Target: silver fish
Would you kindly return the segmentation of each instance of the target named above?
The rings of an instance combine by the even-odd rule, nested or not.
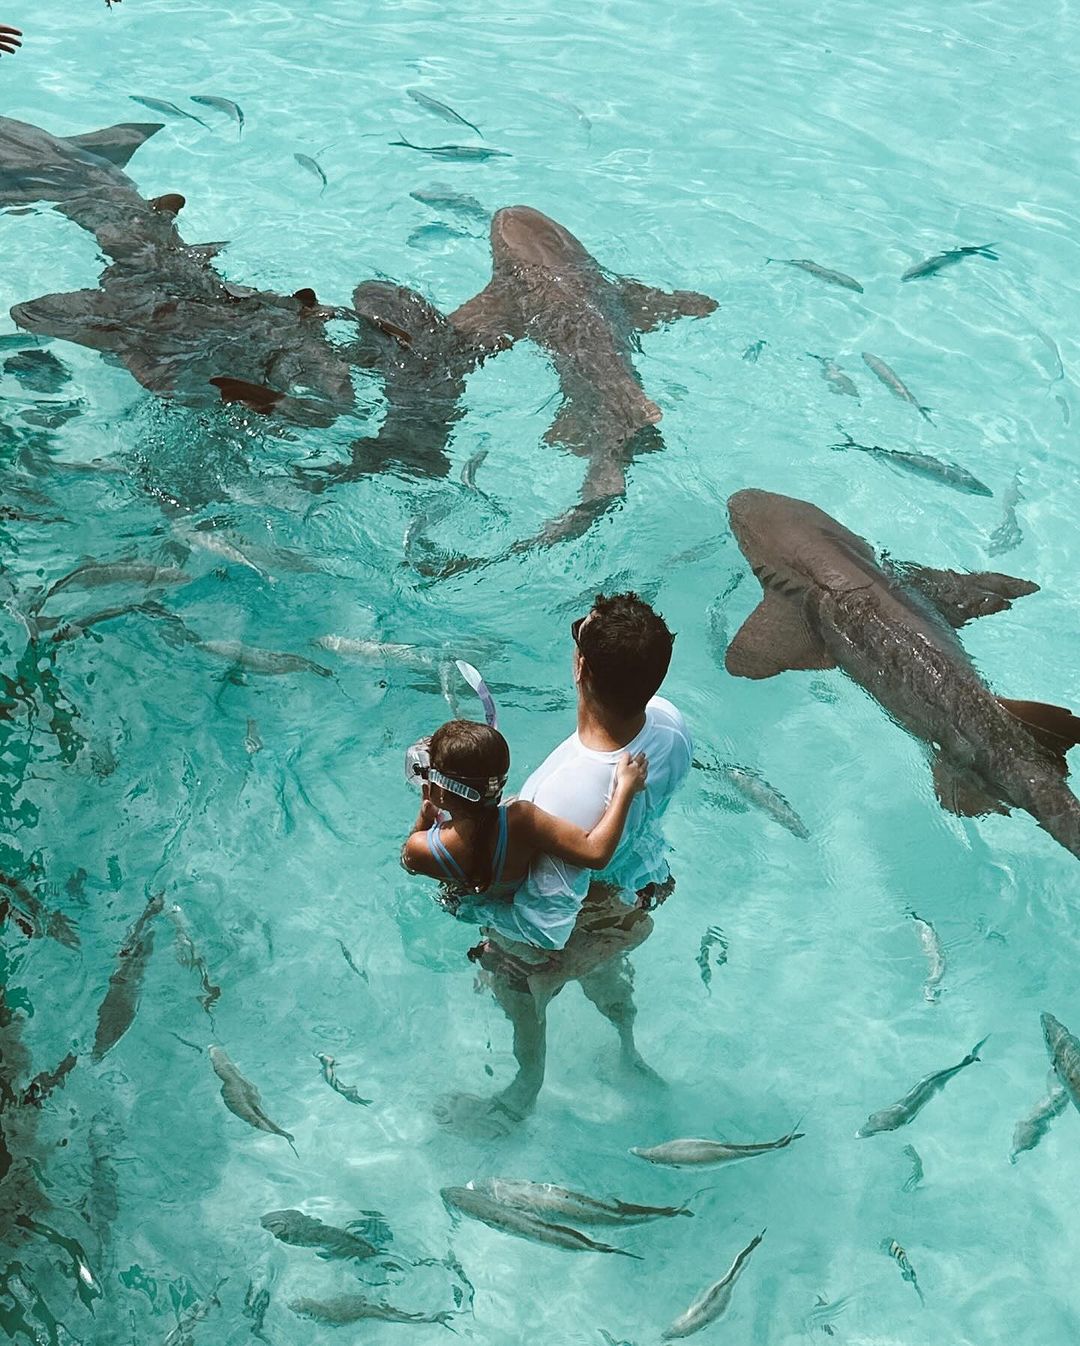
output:
[[[447,1206],[496,1230],[546,1245],[574,1251],[591,1251],[621,1255],[641,1260],[638,1254],[597,1242],[571,1227],[548,1222],[536,1216],[497,1201],[477,1190],[467,1187],[447,1187],[440,1190],[442,1198]]]
[[[344,958],[351,970],[359,977],[366,982],[368,981],[368,976],[356,963],[347,946],[339,938],[338,942]]]
[[[434,184],[431,188],[415,190],[409,193],[413,199],[434,209],[449,210],[474,219],[487,219],[490,214],[476,198],[468,194],[455,191],[450,185]]]
[[[251,1127],[286,1138],[295,1155],[294,1136],[278,1126],[263,1111],[259,1091],[240,1072],[222,1048],[212,1044],[208,1050],[214,1072],[222,1082],[221,1094],[227,1108]]]
[[[629,1152],[654,1164],[674,1167],[718,1165],[760,1155],[785,1148],[805,1134],[794,1129],[776,1141],[745,1144],[703,1139],[678,1139],[648,1148],[632,1147]]]
[[[859,397],[858,389],[850,377],[844,373],[838,364],[830,358],[807,352],[808,357],[814,359],[820,363],[823,377],[833,393]]]
[[[238,641],[225,640],[197,641],[197,648],[251,672],[272,675],[279,675],[297,672],[312,672],[324,677],[333,677],[332,671],[302,656],[250,646]]]
[[[696,961],[700,970],[701,979],[707,990],[710,986],[713,965],[722,966],[727,962],[728,942],[722,929],[717,926],[710,926],[706,931],[702,938]],[[719,952],[713,956],[712,951],[714,945]]]
[[[923,987],[924,998],[931,1004],[937,1003],[941,994],[941,985],[946,969],[946,955],[938,935],[933,925],[912,911],[910,914],[913,921],[924,953],[928,963],[928,974]]]
[[[863,288],[859,282],[846,274],[824,267],[809,259],[781,259],[767,258],[768,262],[777,262],[799,268],[825,282],[851,290],[863,294]]]
[[[989,497],[993,495],[992,490],[971,473],[960,466],[917,451],[892,450],[876,445],[864,445],[856,442],[848,434],[845,443],[831,445],[831,449],[840,451],[850,449],[863,452],[913,474],[936,481],[967,494]]]
[[[915,407],[926,420],[930,422],[929,408],[919,404],[914,396],[895,372],[879,357],[867,352],[862,352],[862,357],[869,368],[898,398]]]
[[[1044,1036],[1055,1072],[1076,1108],[1080,1111],[1080,1042],[1053,1015],[1044,1012],[1041,1017]]]
[[[438,660],[432,652],[413,645],[347,637],[333,634],[313,638],[312,645],[347,658],[352,658],[362,662],[385,666],[399,666],[416,669],[431,670],[437,666]]]
[[[717,768],[719,776],[728,783],[753,806],[770,817],[799,839],[808,839],[810,834],[802,820],[785,798],[760,773],[750,768],[726,762]]]
[[[246,732],[244,740],[244,748],[249,755],[253,755],[260,751],[264,746],[259,732],[259,728],[256,719],[248,718],[246,722]]]
[[[482,137],[482,133],[478,127],[463,117],[448,105],[416,88],[407,88],[406,93],[421,107],[446,121],[464,126],[472,130],[478,135]]]
[[[296,152],[293,157],[299,165],[321,180],[322,184],[320,195],[326,190],[328,183],[324,170],[313,157],[304,153]]]
[[[98,1021],[91,1058],[98,1062],[126,1032],[133,1022],[139,999],[143,977],[153,948],[153,919],[162,911],[163,895],[157,892],[151,898],[128,934],[118,953],[118,965],[110,979],[109,986],[98,1012]]]
[[[684,1313],[672,1321],[661,1335],[664,1341],[687,1337],[716,1321],[726,1310],[729,1305],[734,1285],[750,1255],[762,1240],[766,1230],[762,1230],[737,1256],[729,1269],[722,1278],[707,1288],[689,1307]]]
[[[464,146],[452,144],[432,146],[420,146],[401,138],[388,144],[406,147],[429,154],[433,157],[462,162],[482,162],[495,157],[511,157],[509,152],[489,147],[471,146]]]
[[[250,569],[272,586],[276,583],[275,578],[260,566],[218,531],[211,529],[190,528],[182,530],[183,541],[190,547],[196,547],[221,557],[227,561]]]
[[[911,1161],[912,1167],[910,1174],[903,1184],[902,1190],[906,1192],[914,1191],[923,1180],[924,1172],[922,1160],[916,1149],[910,1145],[906,1145],[901,1152]]]
[[[129,95],[130,99],[148,108],[161,114],[173,116],[182,119],[190,119],[210,130],[208,124],[200,118],[182,109],[173,103],[152,97]]]
[[[400,1323],[435,1323],[448,1326],[454,1315],[451,1311],[443,1311],[432,1314],[411,1313],[383,1302],[372,1302],[358,1295],[345,1294],[321,1300],[304,1297],[293,1301],[288,1306],[297,1315],[330,1325],[346,1325],[366,1319]]]
[[[155,588],[188,583],[192,577],[180,569],[168,567],[158,567],[148,563],[125,561],[110,563],[89,562],[78,567],[53,583],[45,592],[37,607],[41,607],[48,598],[65,589],[90,589],[120,584],[137,584],[147,588]]]
[[[181,908],[174,904],[169,910],[168,915],[176,932],[176,957],[181,966],[196,971],[199,976],[203,993],[198,999],[207,1014],[213,1019],[212,1008],[221,994],[221,987],[210,981],[205,961],[196,948],[185,923]]]
[[[746,348],[743,352],[741,358],[745,361],[751,363],[756,363],[767,343],[764,339],[759,339]]]
[[[462,469],[460,477],[461,483],[474,492],[478,489],[475,481],[477,471],[488,455],[489,450],[485,448],[471,456]]]
[[[1001,521],[990,535],[987,551],[992,556],[1003,554],[1017,547],[1023,540],[1023,533],[1020,527],[1016,512],[1016,506],[1022,499],[1018,475],[1010,484],[1003,497],[1003,515]]]
[[[1014,1129],[1010,1162],[1015,1164],[1019,1154],[1035,1148],[1046,1134],[1052,1121],[1064,1111],[1069,1101],[1069,1094],[1052,1073],[1048,1085],[1048,1092],[1027,1115],[1018,1121]]]
[[[901,1272],[902,1277],[906,1282],[910,1283],[920,1299],[920,1303],[925,1304],[923,1295],[917,1281],[916,1274],[907,1257],[905,1249],[896,1241],[892,1239],[884,1239],[881,1249],[896,1262]]]
[[[191,1339],[191,1329],[206,1317],[213,1308],[220,1307],[218,1292],[227,1279],[223,1277],[219,1279],[208,1296],[192,1305],[183,1314],[178,1316],[177,1325],[168,1333],[161,1346],[188,1346]]]
[[[988,1038],[983,1038],[961,1062],[956,1065],[925,1076],[918,1082],[897,1102],[872,1114],[856,1133],[856,1138],[865,1138],[881,1132],[894,1130],[910,1123],[921,1110],[945,1085],[952,1077],[970,1065],[980,1060],[978,1053]]]
[[[967,257],[982,256],[991,260],[999,260],[998,254],[991,250],[997,245],[969,245],[945,251],[912,266],[903,273],[900,279],[904,282],[932,275],[949,266],[953,265]]]
[[[260,1224],[278,1240],[289,1245],[319,1249],[318,1256],[325,1260],[364,1260],[375,1255],[379,1251],[374,1245],[350,1230],[333,1227],[294,1208],[268,1212],[260,1220]]]
[[[192,95],[189,100],[200,105],[210,107],[223,113],[237,122],[238,128],[238,139],[241,138],[245,120],[243,112],[239,105],[232,100],[218,96],[204,95]]]
[[[829,1336],[833,1336],[837,1333],[832,1325],[832,1320],[840,1315],[851,1303],[854,1296],[844,1296],[834,1301],[830,1302],[823,1296],[819,1294],[816,1298],[815,1305],[808,1315],[805,1321],[808,1329],[820,1328],[823,1333]]]
[[[477,1191],[499,1203],[544,1219],[557,1217],[588,1225],[634,1225],[662,1218],[680,1215],[693,1216],[693,1212],[686,1207],[636,1205],[615,1199],[599,1199],[548,1183],[491,1178],[469,1182],[468,1188]]]
[[[325,1053],[314,1053],[322,1067],[322,1074],[325,1081],[332,1089],[352,1104],[368,1106],[374,1101],[361,1097],[355,1087],[344,1085],[337,1080],[335,1066],[335,1058]]]

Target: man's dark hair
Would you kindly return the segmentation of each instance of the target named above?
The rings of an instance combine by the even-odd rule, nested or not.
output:
[[[576,637],[578,648],[585,662],[589,689],[598,702],[621,715],[641,714],[661,685],[669,668],[674,637],[661,616],[633,591],[609,596],[598,594],[587,620],[583,622]]]

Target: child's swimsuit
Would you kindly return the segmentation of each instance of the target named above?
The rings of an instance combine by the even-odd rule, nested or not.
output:
[[[507,881],[502,878],[506,857],[508,832],[507,805],[498,807],[498,830],[491,865],[491,878],[487,888],[479,889],[470,883],[464,872],[442,841],[440,836],[441,824],[436,821],[426,833],[430,850],[443,875],[445,881],[463,896],[468,895],[469,899],[482,898],[486,900],[509,901],[520,886],[521,880]]]

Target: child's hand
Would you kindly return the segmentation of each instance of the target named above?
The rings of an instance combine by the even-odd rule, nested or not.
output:
[[[617,764],[615,778],[616,789],[622,789],[634,794],[644,790],[648,777],[648,761],[644,752],[632,756],[628,753],[624,753]]]

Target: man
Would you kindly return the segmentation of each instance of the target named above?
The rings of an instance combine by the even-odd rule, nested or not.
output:
[[[590,830],[604,813],[616,763],[623,752],[647,754],[649,782],[633,803],[619,847],[609,867],[597,876],[548,857],[538,860],[512,902],[462,905],[459,916],[482,925],[485,941],[471,953],[488,972],[495,997],[512,1021],[518,1072],[512,1084],[489,1100],[454,1095],[439,1113],[445,1123],[491,1134],[503,1131],[530,1111],[543,1083],[546,1054],[546,1006],[568,980],[578,980],[585,994],[618,1030],[624,1065],[656,1078],[635,1047],[631,970],[626,955],[645,940],[654,926],[649,910],[665,900],[674,886],[660,822],[672,796],[691,768],[692,744],[683,717],[671,703],[655,695],[668,671],[674,637],[660,616],[633,592],[597,598],[591,612],[572,624],[574,681],[577,689],[577,732],[564,741],[527,780],[519,797]]]

